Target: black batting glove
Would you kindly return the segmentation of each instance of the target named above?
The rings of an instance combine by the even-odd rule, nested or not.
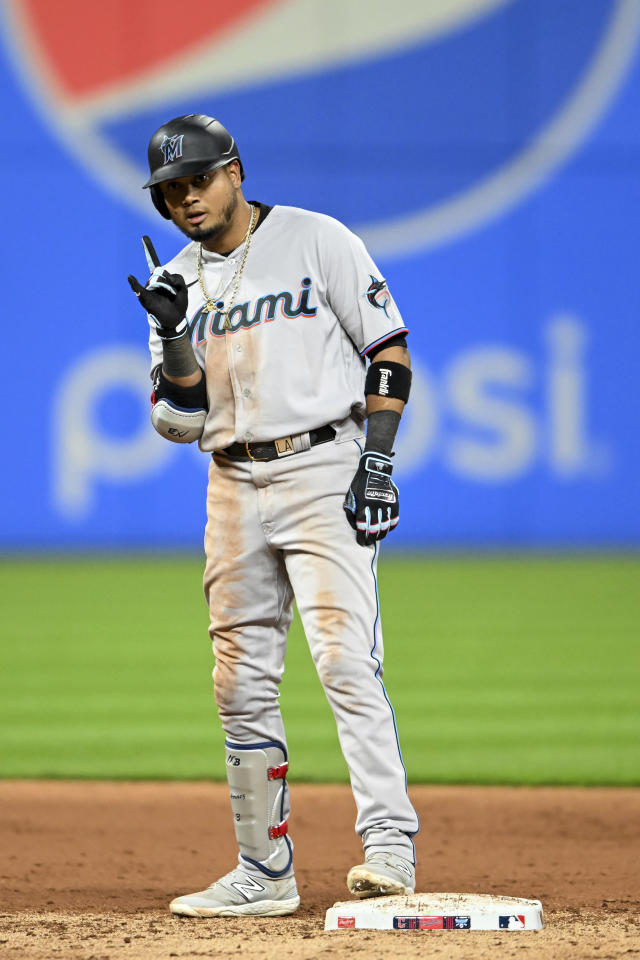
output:
[[[384,538],[390,530],[397,526],[399,518],[399,496],[398,489],[391,478],[393,468],[390,457],[371,451],[362,454],[358,468],[347,493],[343,505],[348,522],[356,532],[357,543],[364,546]]]
[[[144,288],[133,275],[129,275],[128,281],[133,291],[148,314],[161,339],[166,340],[176,339],[183,335],[187,328],[186,314],[188,303],[188,291],[183,277],[178,274],[172,274],[162,269],[159,258],[149,237],[145,235],[142,240],[144,252],[149,268],[153,272]]]
[[[188,301],[188,291],[183,277],[178,274],[171,274],[157,266],[152,274],[146,286],[142,286],[132,274],[128,278],[131,288],[148,314],[161,339],[166,340],[176,339],[184,334],[187,327],[186,313]]]

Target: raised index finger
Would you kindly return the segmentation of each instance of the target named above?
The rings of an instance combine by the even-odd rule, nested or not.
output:
[[[154,269],[160,265],[160,260],[156,252],[152,242],[148,236],[144,235],[142,238],[142,243],[150,273],[153,273]]]

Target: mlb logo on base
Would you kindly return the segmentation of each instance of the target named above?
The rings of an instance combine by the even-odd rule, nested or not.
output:
[[[512,930],[525,928],[525,915],[510,915],[508,916],[499,916],[499,927],[502,929]]]

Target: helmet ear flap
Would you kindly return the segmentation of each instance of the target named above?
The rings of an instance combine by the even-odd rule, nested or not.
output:
[[[149,188],[153,204],[158,211],[165,219],[170,220],[171,218],[169,211],[166,205],[162,191],[159,185],[154,185]]]

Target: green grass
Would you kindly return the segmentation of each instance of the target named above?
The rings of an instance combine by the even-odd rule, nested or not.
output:
[[[399,558],[396,554],[381,562],[380,577],[386,652],[385,681],[395,707],[408,774],[412,782],[639,784],[640,776],[640,559],[633,557],[495,557]],[[201,583],[201,560],[188,558],[5,560],[0,563],[2,649],[0,653],[0,777],[223,778],[222,742],[211,690],[212,661]],[[282,699],[294,779],[347,780],[333,722],[297,619],[291,632]]]

